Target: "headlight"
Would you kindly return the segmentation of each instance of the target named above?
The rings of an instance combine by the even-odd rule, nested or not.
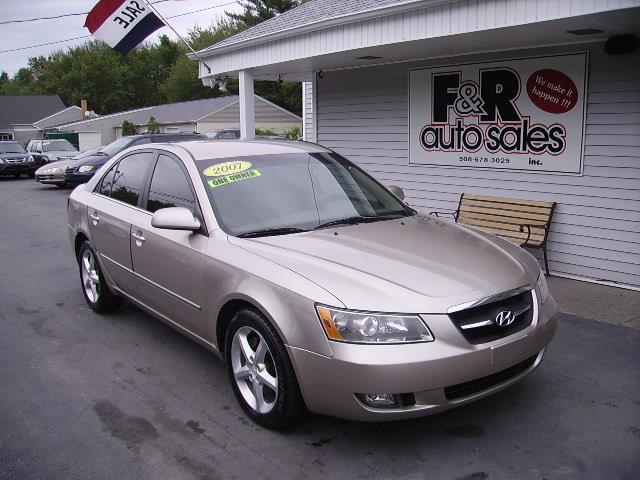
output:
[[[4,163],[4,160],[2,159],[0,159],[0,164]]]
[[[89,172],[94,170],[97,168],[93,165],[80,166],[78,172],[81,173]]]
[[[541,269],[539,275],[537,282],[536,287],[541,299],[541,303],[543,303],[547,300],[549,295],[549,291],[547,281],[544,273]]]
[[[420,317],[413,315],[395,315],[348,311],[322,306],[316,306],[317,312],[329,340],[352,343],[382,344],[389,343],[400,343],[429,342],[435,339]]]
[[[46,155],[46,156],[48,159],[54,161],[52,160],[57,160],[58,158],[54,155]]]

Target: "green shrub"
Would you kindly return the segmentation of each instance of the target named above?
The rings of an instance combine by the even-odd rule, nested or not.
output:
[[[135,135],[136,133],[135,125],[131,122],[127,120],[125,120],[122,124],[122,136],[126,136]]]
[[[284,131],[284,136],[289,139],[293,139],[295,140],[299,139],[302,135],[302,132],[300,127],[299,126],[295,126]]]

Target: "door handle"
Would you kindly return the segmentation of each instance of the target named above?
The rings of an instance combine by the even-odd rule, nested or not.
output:
[[[91,219],[96,224],[98,223],[100,219],[96,212],[92,213],[90,213],[89,216]]]
[[[140,234],[136,233],[132,233],[131,235],[137,242],[144,243],[145,241],[145,237]]]

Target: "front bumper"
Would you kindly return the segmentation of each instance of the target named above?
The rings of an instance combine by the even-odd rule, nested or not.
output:
[[[78,172],[70,173],[65,173],[64,178],[65,183],[70,186],[75,186],[86,183],[92,178],[95,173],[95,171],[84,173],[76,173]]]
[[[474,345],[467,342],[446,315],[423,315],[435,337],[435,342],[398,345],[360,345],[331,342],[334,357],[327,357],[295,347],[287,346],[308,409],[314,412],[352,420],[369,421],[384,421],[418,417],[446,410],[485,397],[519,381],[539,365],[555,332],[557,305],[551,295],[543,306],[539,304],[536,296],[533,322],[529,327],[512,335],[489,343]],[[374,408],[365,405],[355,397],[356,393],[374,393],[415,394],[415,405],[390,409]],[[462,389],[463,395],[452,398],[451,387],[459,388],[462,384],[472,388]]]
[[[66,185],[64,170],[63,172],[50,174],[36,174],[35,179],[39,182],[45,184]]]

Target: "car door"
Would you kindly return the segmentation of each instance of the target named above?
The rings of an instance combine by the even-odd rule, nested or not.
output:
[[[142,192],[155,155],[151,150],[133,153],[124,157],[107,172],[98,184],[87,206],[92,239],[104,270],[118,288],[135,297],[137,281],[132,268],[130,240],[132,223],[142,223],[141,217],[150,217],[149,213],[139,208],[142,200]]]
[[[33,156],[34,160],[36,166],[39,167],[47,163],[47,159],[44,155],[42,149],[42,141],[34,141],[30,147],[29,153]]]
[[[200,232],[159,229],[151,225],[151,214],[161,208],[178,206],[187,208],[202,221],[194,190],[182,161],[169,153],[161,152],[156,160],[145,197],[145,209],[149,212],[149,216],[139,217],[141,221],[132,225],[131,246],[133,268],[140,281],[139,293],[142,301],[166,317],[194,333],[201,335],[206,335],[202,309],[205,289],[203,284],[204,254],[208,239],[204,229]]]

